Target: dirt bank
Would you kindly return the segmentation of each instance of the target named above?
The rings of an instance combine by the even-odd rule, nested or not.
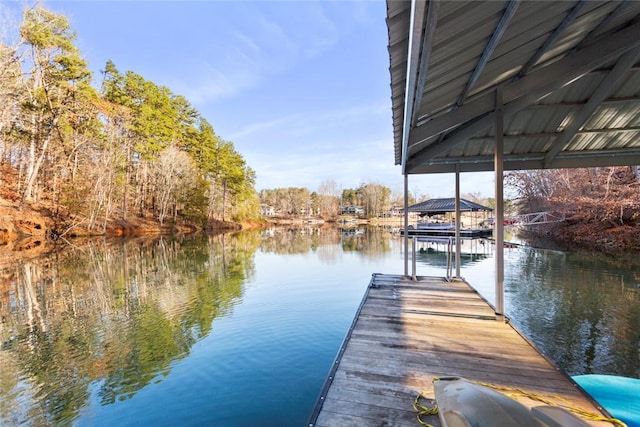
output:
[[[640,252],[640,225],[633,225],[615,226],[605,223],[561,223],[544,229],[540,228],[537,234],[551,239],[562,247],[569,249],[579,249],[612,254],[635,252]]]
[[[216,232],[228,230],[239,230],[243,228],[257,228],[265,225],[259,222],[240,224],[232,222],[212,221],[207,230],[190,224],[170,225],[160,225],[154,218],[131,218],[126,221],[119,219],[106,221],[106,227],[87,228],[85,220],[53,209],[43,205],[19,205],[18,201],[0,198],[0,256],[7,257],[9,253],[19,252],[22,256],[35,256],[49,252],[59,245],[80,237],[115,236],[172,235],[182,235],[201,231],[210,232]]]

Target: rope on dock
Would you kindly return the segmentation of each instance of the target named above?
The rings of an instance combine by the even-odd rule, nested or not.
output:
[[[419,423],[423,426],[428,427],[433,427],[433,425],[426,422],[421,418],[425,416],[437,415],[438,411],[437,406],[430,407],[420,402],[420,398],[426,398],[423,392],[418,394],[414,400],[413,408],[417,413],[417,419]]]

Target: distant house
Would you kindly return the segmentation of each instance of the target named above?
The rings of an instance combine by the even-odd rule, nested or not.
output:
[[[300,215],[306,215],[308,216],[317,215],[320,213],[313,211],[315,210],[311,207],[305,207],[300,209]]]
[[[261,204],[261,215],[264,216],[271,216],[275,215],[276,212],[274,207],[269,205]]]
[[[365,210],[361,207],[357,206],[343,206],[341,210],[342,214],[353,215],[363,215],[365,214]]]
[[[391,217],[398,217],[403,215],[404,211],[403,207],[399,206],[394,206],[387,212],[386,216]]]

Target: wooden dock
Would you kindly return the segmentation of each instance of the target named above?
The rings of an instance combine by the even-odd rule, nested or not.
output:
[[[440,277],[419,277],[417,283],[403,276],[375,274],[321,393],[310,419],[309,426],[324,427],[347,426],[419,426],[413,406],[414,399],[421,392],[433,399],[433,378],[454,376],[502,387],[516,388],[530,394],[547,397],[558,396],[569,402],[569,406],[602,415],[589,398],[512,327],[508,323],[496,320],[493,308],[464,281],[448,282]],[[543,404],[528,397],[515,398],[529,408]],[[440,425],[437,415],[423,417],[424,421],[436,426]],[[601,421],[588,421],[594,426],[610,426],[613,424]],[[428,398],[424,403],[433,404]]]

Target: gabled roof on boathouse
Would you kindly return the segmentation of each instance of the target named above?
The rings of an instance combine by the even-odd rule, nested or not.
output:
[[[443,214],[449,212],[455,212],[455,198],[441,198],[437,199],[431,199],[408,207],[409,212],[416,212],[423,215],[434,215]],[[489,212],[493,210],[493,209],[465,199],[460,199],[460,211],[465,212],[482,211]]]

